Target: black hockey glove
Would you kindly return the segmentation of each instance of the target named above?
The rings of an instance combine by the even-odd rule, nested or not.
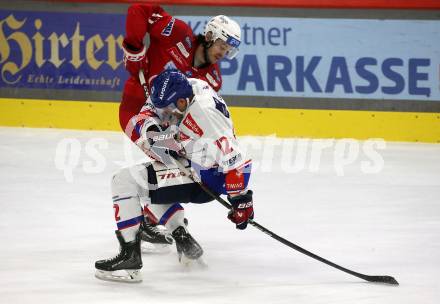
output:
[[[228,200],[232,206],[232,210],[229,211],[228,217],[232,222],[236,224],[236,228],[241,230],[246,229],[249,219],[254,219],[254,214],[252,196],[253,193],[252,190],[248,190],[245,194],[241,194],[237,196],[232,197],[228,196]]]

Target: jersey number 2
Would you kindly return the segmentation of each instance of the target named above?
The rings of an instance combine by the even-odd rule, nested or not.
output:
[[[115,213],[115,220],[118,221],[120,220],[119,211],[119,206],[118,204],[114,204],[113,207],[115,210],[114,209]]]

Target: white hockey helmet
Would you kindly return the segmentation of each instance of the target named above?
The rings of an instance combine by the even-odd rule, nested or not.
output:
[[[232,47],[225,56],[229,59],[233,59],[238,53],[241,40],[241,29],[238,23],[228,17],[224,15],[219,15],[210,19],[206,25],[204,31],[205,38],[208,32],[212,32],[212,37],[211,39],[214,43],[217,39],[221,39]]]

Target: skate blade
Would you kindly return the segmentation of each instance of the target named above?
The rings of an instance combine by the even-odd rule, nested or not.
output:
[[[208,267],[208,265],[204,259],[202,258],[204,257],[200,257],[196,259],[190,259],[188,258],[184,255],[183,255],[179,257],[179,261],[182,266],[186,269],[192,269],[196,268],[200,269],[204,269]]]
[[[170,252],[171,250],[171,245],[167,244],[156,244],[148,242],[143,242],[142,240],[141,245],[141,252],[147,254],[166,254]]]
[[[107,271],[99,270],[97,269],[95,273],[95,277],[102,280],[109,281],[117,282],[132,283],[138,283],[142,282],[142,275],[140,271],[141,270],[125,270],[111,271]]]

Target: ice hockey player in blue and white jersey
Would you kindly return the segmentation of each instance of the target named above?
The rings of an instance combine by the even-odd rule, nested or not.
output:
[[[139,232],[145,206],[155,206],[155,217],[168,217],[172,214],[177,214],[179,203],[205,203],[213,200],[202,188],[177,167],[176,159],[190,169],[198,179],[214,193],[226,195],[233,208],[228,214],[228,218],[235,224],[237,229],[246,229],[248,221],[254,217],[252,191],[247,188],[250,175],[251,163],[243,153],[234,134],[233,124],[227,107],[222,98],[203,80],[188,78],[177,70],[166,70],[154,79],[150,97],[158,116],[158,122],[162,123],[153,131],[149,128],[141,131],[144,149],[153,159],[149,162],[122,169],[113,176],[112,185],[113,205],[117,227],[116,233],[120,246],[120,253],[113,258],[95,262],[96,275],[99,279],[133,282],[142,281],[140,270],[142,266]],[[203,254],[203,249],[188,231],[182,216],[172,216],[166,224],[176,244],[179,260],[184,261],[199,260]],[[169,122],[164,126],[165,121]]]

